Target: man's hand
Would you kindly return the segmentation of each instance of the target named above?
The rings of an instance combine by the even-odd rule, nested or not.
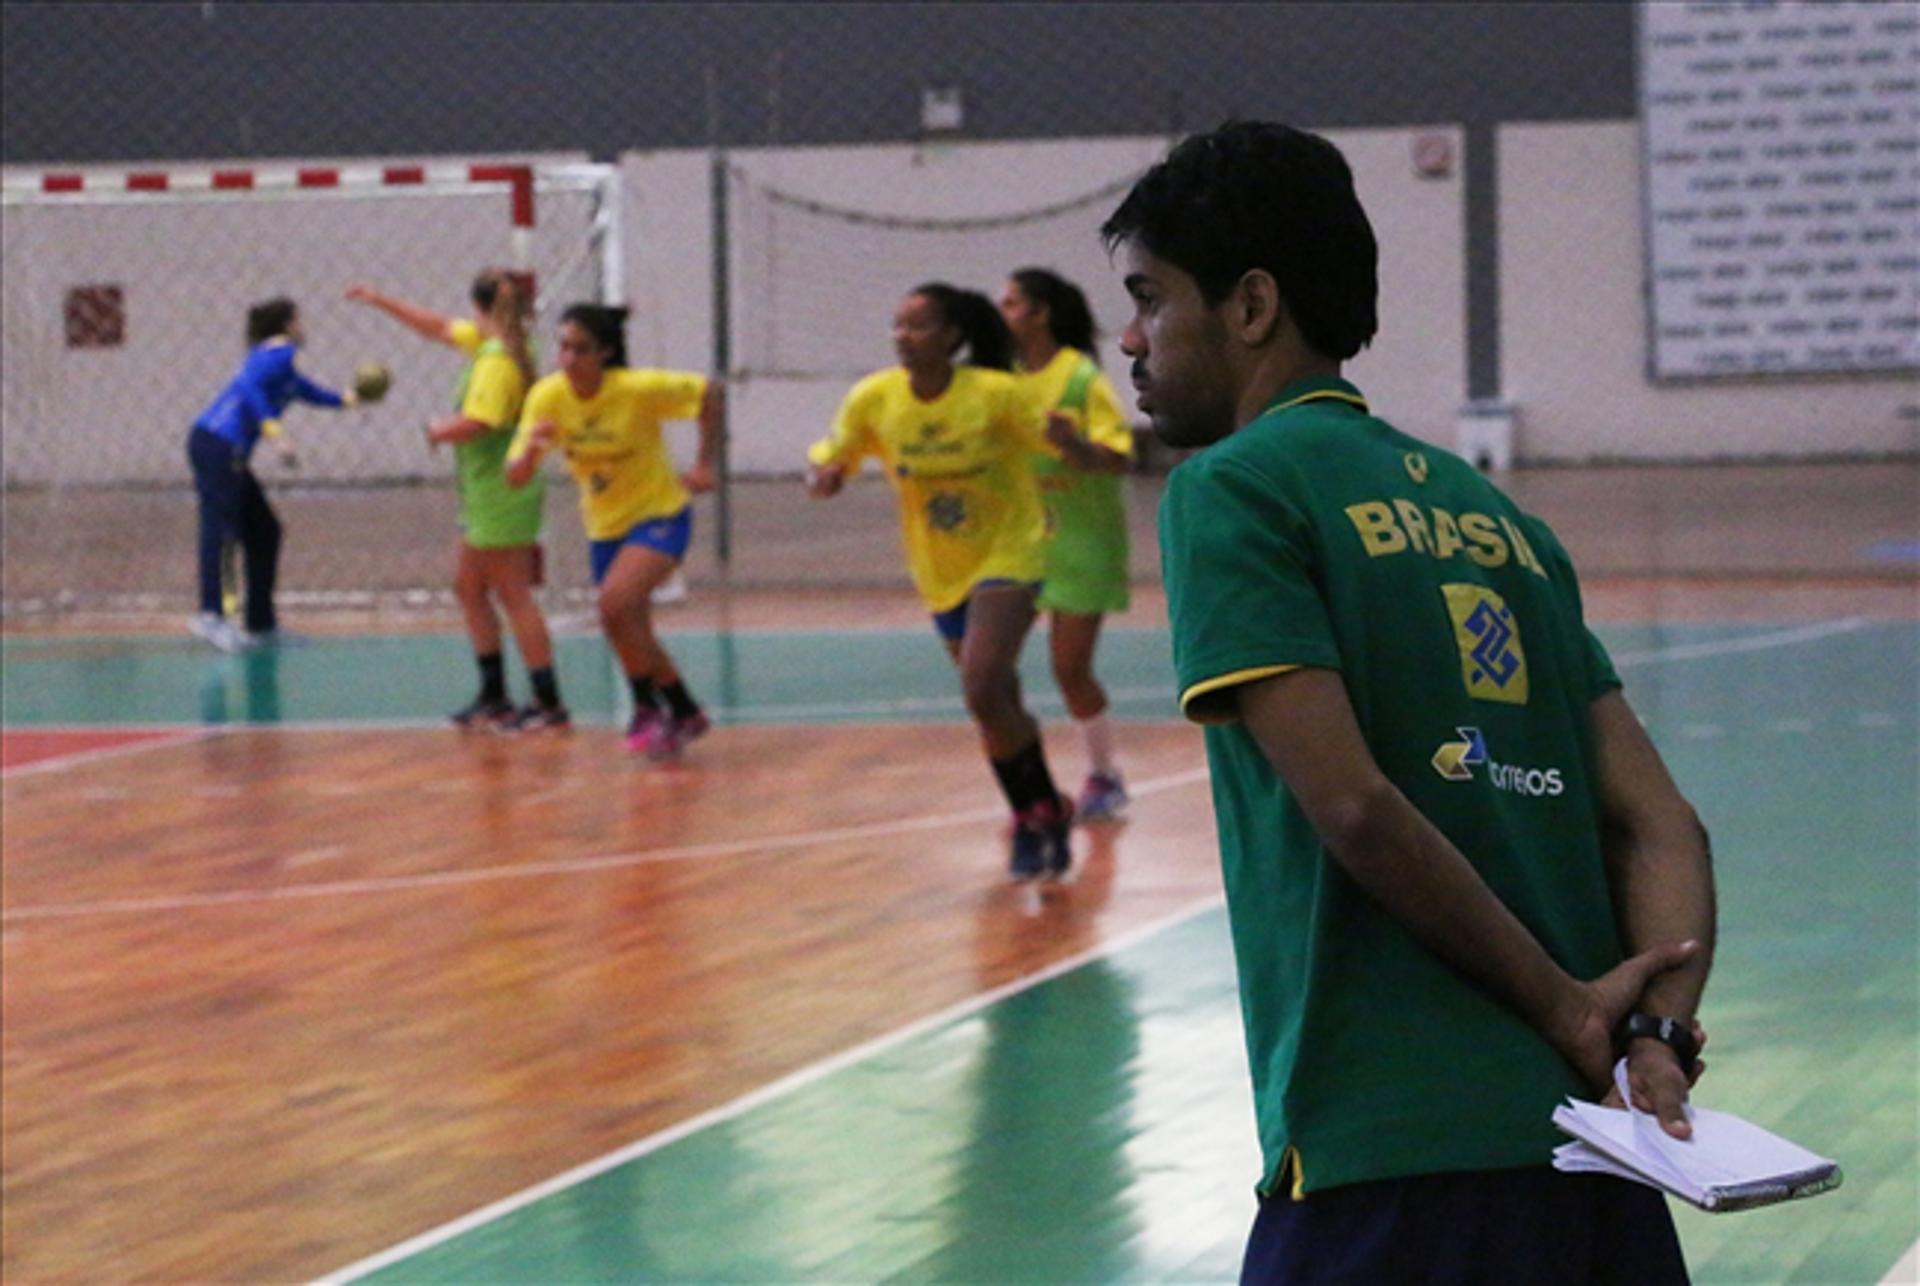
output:
[[[815,498],[828,498],[837,494],[844,484],[845,472],[843,468],[836,466],[810,465],[806,477],[806,487],[809,495]]]
[[[1628,959],[1601,977],[1578,985],[1579,1002],[1564,1009],[1556,1029],[1547,1033],[1549,1039],[1578,1071],[1596,1094],[1604,1094],[1611,1081],[1614,1056],[1613,1033],[1623,1019],[1635,1008],[1652,979],[1687,964],[1699,951],[1699,942],[1659,945]]]
[[[703,494],[712,491],[716,484],[713,466],[709,461],[701,460],[682,475],[682,483],[692,494]]]
[[[1691,1137],[1691,1127],[1684,1110],[1690,1091],[1705,1070],[1705,1063],[1697,1057],[1692,1068],[1683,1071],[1672,1048],[1657,1040],[1642,1038],[1632,1041],[1628,1051],[1627,1077],[1634,1107],[1655,1116],[1670,1136],[1683,1140]],[[1704,1049],[1707,1038],[1704,1028],[1696,1020],[1691,1027],[1697,1048]],[[1602,1101],[1603,1105],[1618,1108],[1626,1107],[1615,1086]]]

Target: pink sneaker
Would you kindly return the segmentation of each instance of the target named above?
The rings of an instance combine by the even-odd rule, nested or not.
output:
[[[677,758],[687,745],[710,731],[711,721],[704,712],[698,712],[682,720],[669,714],[661,717],[654,743],[645,752],[654,760]]]
[[[664,717],[657,709],[650,707],[636,710],[628,726],[625,740],[626,748],[630,753],[645,754],[650,758],[662,758],[655,748],[664,734]]]

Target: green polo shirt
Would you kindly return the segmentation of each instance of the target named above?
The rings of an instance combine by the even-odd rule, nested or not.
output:
[[[1260,418],[1181,464],[1170,477],[1158,517],[1182,709],[1205,728],[1264,1164],[1261,1190],[1303,1192],[1402,1175],[1547,1163],[1559,1136],[1548,1119],[1559,1099],[1584,1089],[1573,1069],[1524,1022],[1433,957],[1346,876],[1256,744],[1220,696],[1236,685],[1302,665],[1339,670],[1369,748],[1390,781],[1447,836],[1555,959],[1577,978],[1595,977],[1622,959],[1599,842],[1588,705],[1619,682],[1602,648],[1585,627],[1575,572],[1556,538],[1466,463],[1373,418],[1353,385],[1326,377],[1291,385]]]

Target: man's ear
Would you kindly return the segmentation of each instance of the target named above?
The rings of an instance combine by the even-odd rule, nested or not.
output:
[[[1243,274],[1235,286],[1229,309],[1229,323],[1238,338],[1249,347],[1260,347],[1270,342],[1287,321],[1286,307],[1274,278],[1265,269],[1253,269]]]

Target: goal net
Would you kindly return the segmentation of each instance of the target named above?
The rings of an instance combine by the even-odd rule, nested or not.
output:
[[[247,307],[282,294],[297,301],[307,337],[299,367],[313,381],[344,389],[357,362],[379,360],[393,370],[393,389],[383,404],[345,413],[295,406],[285,420],[297,468],[263,445],[254,460],[289,531],[282,569],[283,601],[344,605],[443,601],[455,529],[451,455],[429,453],[421,426],[450,410],[461,358],[364,306],[344,301],[343,290],[357,280],[456,317],[471,314],[466,290],[477,270],[494,265],[531,273],[536,284],[536,342],[546,346],[554,314],[568,302],[618,293],[617,177],[606,165],[454,165],[10,176],[4,195],[4,404],[0,422],[4,482],[4,612],[11,617],[46,610],[171,611],[192,606],[195,508],[184,446],[189,426],[241,365]],[[564,540],[579,524],[563,519],[547,526]],[[556,511],[572,501],[566,488],[552,488]],[[557,558],[555,570],[579,568],[582,558]]]
[[[1151,158],[1150,147],[1113,148],[1069,167],[1047,151],[1010,174],[1006,161],[959,149],[920,168],[896,149],[875,149],[844,164],[808,155],[737,154],[728,161],[727,186],[729,260],[730,414],[737,429],[732,438],[732,578],[740,584],[869,586],[904,584],[891,495],[879,484],[853,486],[831,505],[808,502],[793,481],[808,442],[826,431],[840,402],[856,379],[896,363],[890,325],[902,297],[917,285],[937,279],[996,298],[1011,271],[1028,266],[1046,267],[1083,286],[1105,333],[1099,353],[1111,378],[1125,388],[1126,366],[1113,341],[1126,317],[1126,301],[1096,230]],[[1150,517],[1158,480],[1140,477],[1128,486],[1137,515],[1134,568],[1150,571]]]

